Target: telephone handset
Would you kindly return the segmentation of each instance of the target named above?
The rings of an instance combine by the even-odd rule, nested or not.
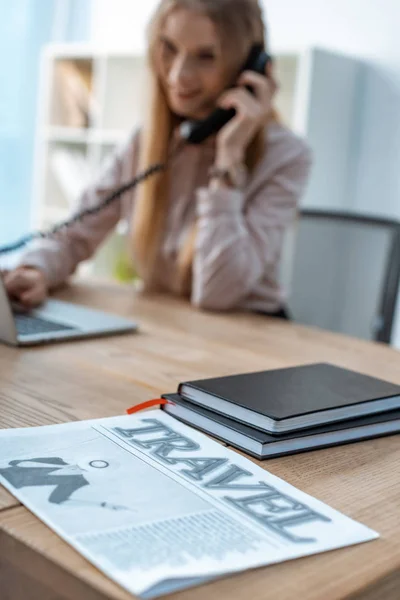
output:
[[[115,190],[96,206],[80,211],[71,218],[56,225],[48,231],[39,231],[31,233],[12,243],[4,246],[0,246],[0,255],[16,251],[35,239],[48,238],[60,233],[73,224],[91,216],[99,213],[122,196],[126,192],[155,174],[166,169],[172,156],[181,150],[182,146],[187,143],[194,144],[199,144],[213,134],[219,131],[235,114],[235,109],[227,109],[218,108],[206,119],[202,121],[189,121],[182,123],[180,130],[182,142],[170,155],[165,163],[160,163],[152,165],[133,179]],[[264,52],[262,45],[254,45],[241,71],[251,70],[264,75],[266,66],[272,60],[271,56]]]
[[[229,109],[217,108],[210,116],[203,120],[199,121],[186,121],[181,124],[180,129],[180,134],[182,139],[191,144],[200,144],[211,135],[217,132],[235,116],[235,109]],[[247,59],[240,72],[247,70],[254,71],[265,76],[265,70],[268,63],[272,62],[272,57],[265,52],[262,45],[256,43],[252,48]]]

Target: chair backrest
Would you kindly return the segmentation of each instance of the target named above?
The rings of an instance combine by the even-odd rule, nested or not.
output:
[[[308,210],[302,210],[297,223],[295,239],[291,244],[294,250],[289,271],[290,275],[288,305],[294,321],[352,335],[358,337],[390,343],[400,281],[400,222],[362,216],[357,214]]]

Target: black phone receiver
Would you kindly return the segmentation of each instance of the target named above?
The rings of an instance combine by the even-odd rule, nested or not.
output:
[[[217,132],[235,116],[236,112],[235,108],[229,109],[217,108],[209,117],[203,120],[197,121],[192,120],[183,122],[180,126],[180,134],[182,139],[191,144],[200,144],[211,135]],[[248,70],[254,71],[265,76],[265,70],[268,63],[272,62],[272,57],[265,52],[262,45],[258,44],[253,46],[245,63],[240,72]],[[252,91],[247,85],[246,88]]]

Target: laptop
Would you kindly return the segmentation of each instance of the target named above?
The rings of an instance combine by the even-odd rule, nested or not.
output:
[[[49,299],[37,309],[27,310],[11,302],[7,295],[3,281],[0,274],[0,341],[13,346],[28,346],[67,340],[133,332],[137,330],[137,324],[129,320],[121,318],[99,311],[56,300]]]

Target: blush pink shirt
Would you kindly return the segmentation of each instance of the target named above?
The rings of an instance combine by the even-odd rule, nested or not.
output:
[[[155,273],[158,288],[176,294],[175,281],[176,258],[187,234],[197,221],[197,236],[193,263],[191,300],[194,305],[207,309],[220,310],[239,308],[250,310],[275,311],[285,303],[285,294],[279,283],[279,267],[285,231],[296,217],[298,203],[307,183],[311,163],[310,152],[305,142],[283,126],[274,122],[265,129],[266,152],[251,175],[243,191],[229,188],[209,189],[208,172],[215,159],[215,139],[210,138],[200,146],[187,146],[171,161],[170,172],[169,206],[164,236]],[[51,288],[58,286],[72,274],[80,262],[90,258],[120,220],[132,221],[132,213],[135,209],[135,193],[133,189],[100,213],[70,227],[55,238],[41,241],[22,257],[20,263],[42,269],[45,273]],[[116,188],[134,177],[137,171],[140,136],[136,131],[126,144],[113,155],[97,180],[85,192],[80,201],[81,209],[95,205]]]

